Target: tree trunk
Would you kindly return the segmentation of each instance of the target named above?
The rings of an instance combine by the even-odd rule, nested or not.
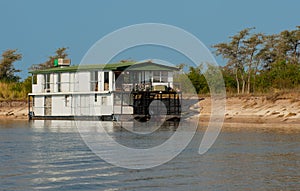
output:
[[[246,93],[245,92],[245,80],[246,79],[242,78],[242,94]]]
[[[254,74],[253,87],[253,91],[255,94],[256,90],[256,77],[257,75],[259,62],[257,62],[255,66]]]
[[[254,54],[256,50],[257,49],[253,49],[253,51],[251,53],[250,59],[248,65],[248,69],[247,84],[247,94],[250,94],[251,88],[251,82],[252,70],[253,62]]]
[[[235,77],[237,85],[237,94],[241,93],[240,92],[240,86],[238,76],[238,71],[236,68]]]
[[[251,76],[252,72],[251,74],[251,69],[249,69],[248,77],[247,81],[248,79],[247,84],[247,93],[250,94],[251,86]]]

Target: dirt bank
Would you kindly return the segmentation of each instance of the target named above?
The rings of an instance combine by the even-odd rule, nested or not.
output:
[[[272,96],[252,96],[228,97],[226,100],[226,109],[225,116],[224,127],[252,127],[256,128],[265,127],[271,127],[275,128],[288,127],[300,128],[300,97],[297,95],[276,95]],[[201,113],[200,122],[205,125],[207,125],[210,116],[211,108],[211,98],[206,96],[205,100],[199,102],[201,109]]]
[[[0,121],[1,119],[12,120],[18,119],[21,120],[27,120],[28,118],[28,113],[27,102],[25,101],[0,101]]]

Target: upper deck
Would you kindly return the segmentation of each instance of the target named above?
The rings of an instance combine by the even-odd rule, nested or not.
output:
[[[173,88],[173,75],[174,71],[178,71],[178,68],[149,62],[138,63],[132,62],[120,62],[122,63],[109,64],[83,65],[77,66],[59,67],[42,70],[37,70],[29,72],[33,75],[32,86],[32,93],[29,95],[48,94],[90,93],[120,91],[144,90],[161,85]]]

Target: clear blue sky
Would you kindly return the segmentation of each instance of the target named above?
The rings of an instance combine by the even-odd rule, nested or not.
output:
[[[88,49],[98,40],[105,35],[119,28],[134,24],[151,22],[169,24],[182,28],[193,34],[198,38],[208,47],[217,43],[227,41],[229,36],[233,35],[240,30],[249,27],[256,27],[256,32],[263,32],[267,34],[276,33],[286,29],[291,30],[300,24],[300,1],[292,0],[279,1],[263,0],[242,1],[240,0],[202,0],[188,1],[156,0],[146,1],[136,0],[118,1],[112,0],[108,1],[94,0],[79,1],[65,0],[0,0],[0,49],[1,53],[7,49],[13,49],[17,48],[23,55],[22,61],[15,63],[15,67],[23,71],[18,74],[23,78],[27,77],[28,73],[27,69],[33,64],[37,64],[46,61],[49,55],[53,55],[55,50],[60,47],[65,46],[70,48],[69,53],[73,64],[78,64]],[[136,60],[142,59],[142,55],[131,55],[130,58]]]

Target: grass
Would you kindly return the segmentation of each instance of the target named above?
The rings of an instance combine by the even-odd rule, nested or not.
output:
[[[26,100],[28,92],[22,83],[18,82],[0,82],[0,101],[9,101],[22,100]]]

